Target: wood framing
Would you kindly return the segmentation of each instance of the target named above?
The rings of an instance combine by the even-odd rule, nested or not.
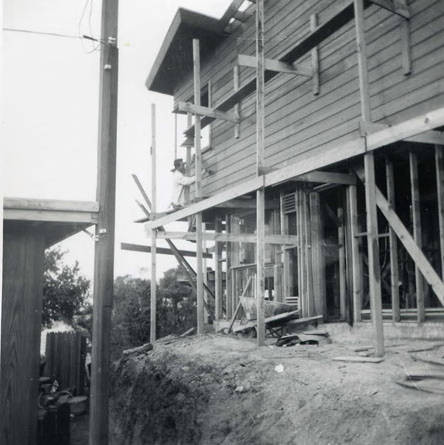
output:
[[[239,119],[233,113],[223,112],[217,110],[213,108],[205,107],[203,106],[179,101],[175,103],[173,111],[175,113],[184,114],[191,113],[195,115],[204,116],[210,117],[214,119],[219,119],[235,123],[239,123]]]
[[[137,252],[148,253],[152,253],[152,248],[148,245],[144,245],[129,243],[121,242],[121,249],[124,250]],[[156,254],[173,255],[175,254],[172,249],[168,248],[158,247],[156,249]],[[180,249],[179,252],[182,256],[187,257],[196,257],[196,253],[195,251]],[[204,252],[203,255],[206,258],[212,258],[212,254]]]
[[[264,102],[265,76],[264,49],[264,0],[257,0],[256,7],[256,78],[257,82],[256,93],[256,172],[258,179],[262,173],[264,162],[265,136],[264,133],[265,106]],[[256,200],[257,210],[256,221],[257,225],[256,264],[257,262],[256,283],[257,337],[257,343],[259,347],[265,345],[265,326],[264,305],[265,283],[264,269],[265,263],[265,246],[264,242],[265,234],[265,191],[263,187],[256,190]]]
[[[414,239],[419,248],[422,249],[422,232],[421,209],[418,174],[418,163],[416,154],[413,152],[409,152],[409,162],[411,194],[412,218]],[[417,266],[415,266],[416,299],[418,315],[418,322],[422,322],[425,320],[424,299],[424,283],[420,272]]]
[[[202,239],[207,241],[228,242],[257,243],[257,235],[250,233],[244,233],[240,234],[232,233],[219,233],[217,232],[213,233],[207,232],[202,235]],[[298,237],[294,235],[265,235],[264,240],[265,244],[287,245],[296,245],[298,241]],[[179,239],[191,241],[197,241],[197,234],[194,232],[166,232],[160,231],[158,234],[158,239]]]
[[[313,71],[311,67],[307,65],[298,64],[298,65],[289,64],[278,60],[266,59],[264,61],[265,66],[265,70],[281,73],[311,77],[313,76]],[[243,55],[238,55],[237,64],[245,67],[256,68],[256,58],[253,56]]]
[[[157,261],[156,255],[157,243],[157,229],[151,229],[151,269],[150,292],[150,342],[152,343],[156,341],[157,300]],[[157,176],[156,167],[156,108],[153,103],[151,106],[151,195],[152,201],[151,210],[153,214],[156,214],[157,208],[157,185],[156,180]]]
[[[435,148],[435,169],[436,175],[437,195],[438,213],[439,235],[440,252],[441,270],[441,275],[444,280],[444,151],[444,147],[437,145]]]
[[[197,213],[195,222],[196,228],[197,270],[197,334],[203,334],[204,330],[204,306],[203,266],[203,262],[202,213]],[[199,114],[195,114],[195,139],[194,143],[195,151],[196,198],[200,198],[202,194],[201,182],[202,180],[202,165],[201,142],[201,123]],[[200,60],[200,44],[198,39],[193,39],[193,59],[194,81],[194,104],[199,107],[201,103]]]
[[[391,227],[389,230],[390,265],[391,289],[393,321],[396,322],[400,321],[399,283],[398,247],[396,235]],[[395,198],[394,171],[392,161],[386,158],[385,163],[386,173],[386,177],[387,199],[391,207],[394,211],[396,207]]]

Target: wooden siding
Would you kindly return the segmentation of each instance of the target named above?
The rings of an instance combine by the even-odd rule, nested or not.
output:
[[[4,226],[3,287],[1,349],[0,427],[0,443],[12,445],[31,445],[36,443],[37,435],[37,411],[41,317],[42,303],[42,287],[44,248],[44,236],[31,228],[23,228],[15,229]]]
[[[320,95],[312,95],[312,83],[310,79],[281,74],[266,84],[266,136],[265,161],[267,166],[280,167],[303,158],[314,151],[323,151],[328,157],[328,150],[358,137],[360,113],[358,76],[354,20],[320,45]],[[365,11],[366,36],[369,61],[369,75],[372,116],[373,121],[394,124],[431,109],[444,105],[444,2],[437,0],[410,0],[412,16],[410,21],[412,72],[410,76],[403,76],[401,52],[400,29],[401,18],[379,7],[372,6]],[[203,154],[203,167],[213,170],[215,174],[203,181],[203,194],[208,196],[255,176],[255,95],[252,94],[241,103],[242,121],[239,140],[234,138],[234,124],[218,121],[213,124],[212,139],[213,149]],[[289,49],[302,37],[309,32],[310,15],[316,12],[320,24],[341,7],[343,1],[267,0],[266,5],[266,57],[276,58]],[[237,54],[254,55],[254,15],[226,40],[202,67],[202,86],[212,79],[214,104],[233,90],[232,70]],[[190,76],[176,92],[175,99],[186,100],[192,96],[192,80]],[[241,84],[254,77],[254,70],[241,68]],[[310,62],[310,54],[299,61]]]

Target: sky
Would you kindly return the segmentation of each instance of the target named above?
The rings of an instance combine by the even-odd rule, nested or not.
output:
[[[98,120],[99,68],[99,52],[94,43],[77,37],[84,34],[99,38],[101,1],[97,0],[3,0],[3,65],[2,170],[3,192],[5,196],[50,199],[81,200],[95,200]],[[147,190],[150,191],[150,108],[152,103],[156,104],[157,116],[157,167],[158,209],[163,210],[168,206],[170,195],[170,171],[174,156],[174,117],[172,113],[173,101],[171,97],[147,91],[144,84],[168,28],[178,8],[183,7],[220,18],[232,1],[228,0],[133,0],[119,2],[119,45],[120,51],[117,162],[116,232],[115,274],[149,277],[150,255],[120,250],[120,242],[149,243],[142,226],[132,221],[142,216],[135,202],[140,197],[131,177],[132,172],[137,174]],[[61,248],[68,251],[66,258],[68,263],[78,260],[83,274],[90,278],[93,274],[94,242],[86,233],[80,233],[60,244]],[[177,264],[172,256],[158,255],[158,276]],[[12,31],[4,28],[61,34],[67,37]],[[178,126],[179,146],[185,123],[181,116]],[[180,222],[170,226],[172,230],[184,229]],[[183,241],[176,245],[191,248],[195,247]],[[158,241],[162,247],[165,241]]]

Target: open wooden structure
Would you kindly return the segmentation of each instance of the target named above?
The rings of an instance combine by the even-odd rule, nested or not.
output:
[[[197,244],[197,277],[202,276],[202,242],[209,239],[215,241],[215,317],[230,319],[249,276],[255,276],[258,320],[258,344],[264,344],[263,299],[297,302],[304,316],[324,315],[324,319],[357,323],[371,319],[375,327],[376,355],[384,355],[383,321],[386,317],[397,323],[413,317],[420,323],[444,315],[444,212],[443,178],[444,114],[444,3],[435,0],[245,1],[234,0],[220,21],[181,8],[176,15],[146,82],[147,89],[174,96],[176,113],[188,113],[190,126],[185,133],[186,158],[192,160],[192,146],[197,183],[185,208],[150,220],[146,225],[153,231],[170,223],[195,216],[195,232],[157,232],[157,238],[194,240]],[[200,148],[201,129],[211,125],[209,147]],[[199,308],[206,292],[198,285],[197,298]],[[227,273],[226,287],[221,284],[222,271]],[[203,324],[202,311],[198,310],[198,326]],[[203,170],[213,174],[202,177]]]

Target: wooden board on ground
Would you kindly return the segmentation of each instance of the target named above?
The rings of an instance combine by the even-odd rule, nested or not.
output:
[[[382,357],[373,357],[353,356],[343,356],[339,357],[336,357],[332,359],[335,361],[351,362],[362,363],[379,363],[383,361],[385,359]]]
[[[292,319],[294,324],[295,323],[299,324],[322,320],[323,316],[317,316],[299,319],[295,320],[300,313],[300,310],[284,313],[265,318],[265,325],[272,324],[284,324]],[[241,332],[256,327],[256,319],[245,324],[235,327],[233,330],[234,333]]]

